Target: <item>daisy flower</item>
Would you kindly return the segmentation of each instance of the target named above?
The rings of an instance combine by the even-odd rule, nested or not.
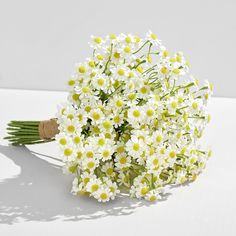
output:
[[[100,188],[94,195],[95,198],[100,202],[106,202],[110,200],[111,194],[110,189],[108,187],[104,187],[104,186]]]

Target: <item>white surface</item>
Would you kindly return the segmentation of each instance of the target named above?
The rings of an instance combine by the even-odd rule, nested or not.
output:
[[[150,29],[154,31],[172,53],[179,50],[183,52],[192,65],[192,73],[200,80],[206,80],[212,81],[215,87],[214,91],[216,96],[236,97],[235,89],[236,85],[235,75],[236,31],[236,0],[200,0],[196,1],[182,0],[175,1],[171,0],[101,0],[97,1],[75,0],[60,1],[56,0],[42,0],[38,1],[26,0],[0,0],[0,88],[14,88],[56,90],[65,90],[65,82],[74,70],[74,64],[92,55],[92,51],[87,44],[91,34],[103,36],[112,33],[133,33],[143,35]]]
[[[236,130],[235,126],[236,108],[236,99],[213,98],[210,108],[213,118],[212,122],[206,131],[203,142],[212,145],[214,152],[213,158],[209,160],[206,171],[201,175],[197,181],[187,186],[171,189],[171,194],[166,196],[166,200],[152,204],[142,201],[125,198],[120,198],[107,204],[100,204],[89,198],[76,198],[70,194],[71,180],[69,176],[63,175],[58,165],[59,163],[51,158],[57,156],[57,147],[54,143],[32,146],[25,148],[7,146],[6,142],[1,139],[0,146],[0,234],[4,236],[15,235],[35,235],[86,235],[101,235],[105,236],[128,235],[163,235],[190,236],[209,235],[220,236],[224,235],[231,236],[236,236],[236,182],[236,161],[235,150]],[[57,92],[24,91],[10,90],[0,90],[0,138],[5,135],[5,126],[8,121],[14,119],[46,119],[52,117],[56,111],[56,105],[65,99],[66,94]],[[51,157],[42,156],[45,154]]]

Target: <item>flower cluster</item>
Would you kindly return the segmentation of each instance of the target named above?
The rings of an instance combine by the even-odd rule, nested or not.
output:
[[[212,93],[212,86],[207,81],[202,87],[189,73],[189,64],[180,51],[171,56],[155,34],[149,31],[144,39],[130,34],[110,35],[103,38],[92,36],[90,44],[93,50],[92,57],[83,62],[76,65],[75,72],[68,82],[68,86],[70,91],[67,102],[60,107],[57,116],[60,132],[56,137],[61,150],[62,158],[65,163],[64,171],[75,176],[71,193],[76,195],[85,194],[92,196],[102,203],[114,198],[120,191],[129,193],[131,197],[142,198],[152,201],[160,199],[165,188],[169,184],[181,184],[187,181],[193,181],[204,168],[206,161],[211,154],[211,150],[204,150],[199,146],[197,141],[202,136],[204,128],[211,118],[206,109],[210,97]]]

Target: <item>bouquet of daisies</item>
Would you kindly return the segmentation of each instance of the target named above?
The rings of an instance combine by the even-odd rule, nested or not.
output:
[[[127,193],[132,197],[143,198],[152,201],[160,199],[166,186],[173,184],[182,184],[188,181],[193,181],[204,168],[211,151],[202,149],[198,143],[198,139],[202,136],[204,128],[210,120],[210,116],[207,112],[207,105],[212,92],[212,86],[207,81],[202,87],[189,73],[189,64],[181,52],[171,55],[153,32],[149,31],[144,39],[132,34],[109,35],[104,38],[92,36],[90,44],[92,48],[92,56],[82,63],[77,64],[74,75],[68,80],[69,94],[67,102],[60,106],[56,119],[50,120],[55,124],[53,129],[45,125],[39,129],[40,122],[30,121],[12,121],[9,126],[11,136],[7,138],[14,144],[31,144],[55,140],[59,145],[64,166],[64,172],[74,176],[72,193],[76,195],[85,194],[93,197],[99,201],[105,202],[115,198],[120,192]],[[40,130],[44,130],[44,134],[50,131],[52,136],[40,136]]]

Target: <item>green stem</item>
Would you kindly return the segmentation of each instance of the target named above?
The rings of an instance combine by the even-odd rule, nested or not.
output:
[[[132,53],[134,54],[138,53],[148,42],[149,44],[149,40],[145,42],[139,49]]]
[[[109,63],[111,60],[112,53],[113,49],[113,44],[111,44],[110,52],[107,62],[106,61],[105,67],[103,73],[106,73],[107,68]]]
[[[55,140],[54,138],[50,139],[42,139],[40,136],[39,131],[39,127],[40,121],[19,121],[14,120],[9,123],[7,128],[8,132],[8,136],[3,138],[4,139],[9,140],[7,141],[13,145],[26,145],[43,143],[50,142]]]

